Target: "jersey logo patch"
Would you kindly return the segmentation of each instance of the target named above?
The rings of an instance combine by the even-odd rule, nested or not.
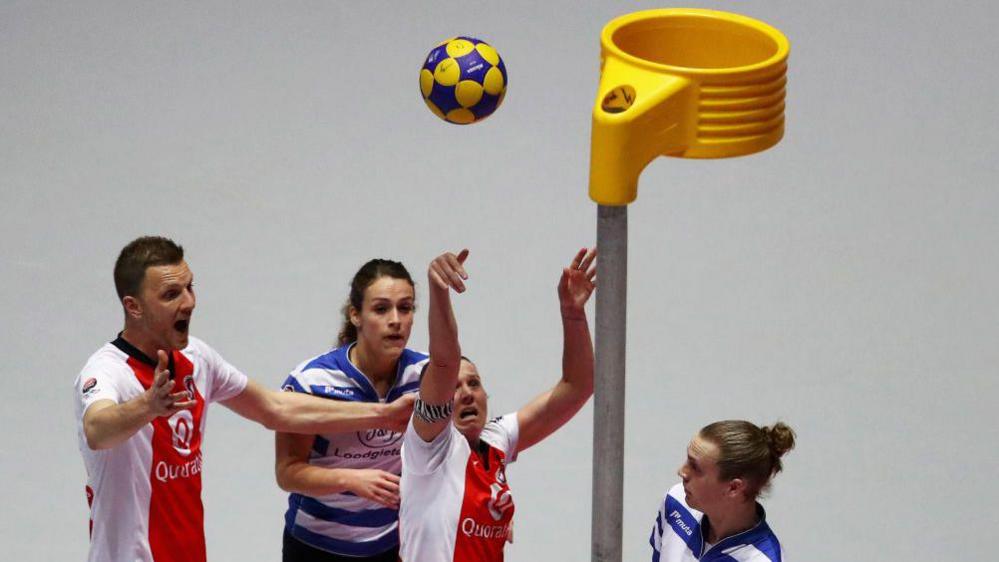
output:
[[[184,456],[189,456],[191,452],[190,447],[194,432],[194,423],[193,414],[188,410],[180,410],[168,419],[168,423],[171,429],[172,435],[172,444],[176,451]]]
[[[188,396],[188,400],[195,400],[196,394],[196,386],[194,382],[193,376],[189,375],[184,378],[184,385]]]
[[[97,380],[94,378],[88,378],[84,383],[82,387],[82,394],[86,395],[96,388],[97,384]]]
[[[513,506],[512,496],[509,489],[498,483],[493,483],[490,488],[491,493],[491,497],[488,503],[488,509],[494,520],[498,521],[502,519],[505,512]]]
[[[369,448],[376,449],[388,447],[396,443],[402,438],[403,434],[383,429],[370,429],[372,430],[361,431],[357,432],[357,436],[361,444]]]

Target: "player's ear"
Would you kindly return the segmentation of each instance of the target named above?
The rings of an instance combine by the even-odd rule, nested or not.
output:
[[[745,480],[741,478],[735,478],[730,480],[726,489],[726,495],[734,499],[744,495],[747,489],[747,484]]]
[[[126,314],[129,317],[135,319],[141,318],[143,313],[142,306],[138,299],[131,295],[127,295],[122,298],[122,304]]]
[[[360,328],[361,321],[360,318],[360,313],[354,306],[350,306],[348,311],[350,319],[351,324],[356,328]]]

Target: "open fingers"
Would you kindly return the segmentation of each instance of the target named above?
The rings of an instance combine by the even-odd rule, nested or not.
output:
[[[590,269],[596,257],[597,253],[596,248],[586,249],[585,248],[579,251],[584,254],[584,256],[579,264],[578,269],[587,272],[589,278]],[[595,268],[593,268],[593,274],[595,274]],[[579,256],[577,253],[577,259]]]
[[[163,400],[168,399],[173,388],[173,382],[169,377],[169,370],[163,370],[154,372],[154,379],[150,390],[155,398]]]
[[[166,384],[166,381],[170,379],[171,375],[169,369],[169,363],[167,354],[162,350],[157,350],[157,363],[154,372],[154,386],[161,386]]]
[[[170,407],[171,411],[177,411],[187,409],[192,409],[196,404],[196,400],[186,400],[184,401],[174,401]]]
[[[168,356],[164,350],[157,350],[157,362],[156,369],[157,371],[166,370],[168,367]]]
[[[162,350],[157,350],[157,364],[154,372],[166,372],[168,377],[170,376],[169,367],[169,358],[166,352]]]
[[[195,400],[195,397],[188,391],[184,390],[170,394],[171,399],[176,402],[184,401]]]
[[[559,280],[558,287],[559,291],[565,291],[570,290],[578,284],[583,277],[583,273],[581,271],[573,269],[569,267],[564,267]]]
[[[155,393],[159,394],[161,390],[166,387],[166,383],[168,380],[168,371],[162,370],[155,370],[154,373],[153,381],[151,386],[151,390]]]

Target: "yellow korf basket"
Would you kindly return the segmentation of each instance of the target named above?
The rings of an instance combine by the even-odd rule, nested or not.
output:
[[[606,24],[601,35],[601,79],[593,111],[589,192],[592,200],[603,205],[626,205],[636,199],[638,177],[644,167],[658,155],[691,158],[726,158],[759,152],[776,144],[783,137],[786,73],[789,42],[780,31],[758,20],[726,12],[698,9],[661,9],[637,12],[619,17]]]

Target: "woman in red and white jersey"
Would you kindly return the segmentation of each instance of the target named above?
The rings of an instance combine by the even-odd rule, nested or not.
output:
[[[514,461],[519,453],[546,438],[572,418],[592,395],[594,359],[585,306],[595,288],[595,250],[581,249],[562,273],[558,288],[564,335],[562,377],[555,385],[517,411],[487,422],[487,396],[475,365],[461,355],[457,327],[450,300],[450,290],[463,293],[468,276],[463,265],[469,251],[442,254],[431,263],[428,272],[430,298],[429,317],[430,361],[423,377],[412,421],[403,439],[400,519],[401,559],[405,562],[502,562],[503,548],[509,538],[515,503],[505,476],[506,465]]]

